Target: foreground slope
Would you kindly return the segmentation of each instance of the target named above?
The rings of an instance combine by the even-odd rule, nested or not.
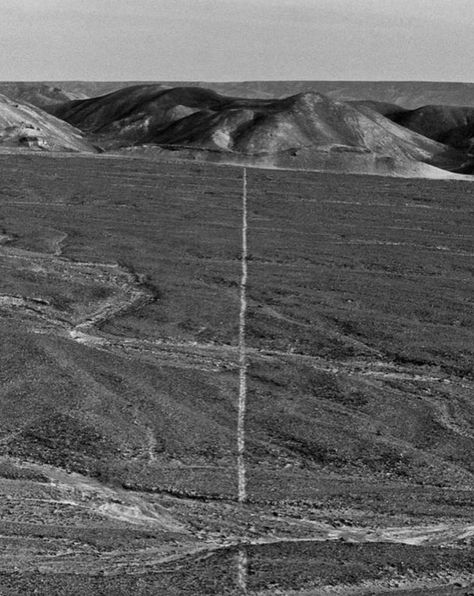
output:
[[[236,409],[239,383],[238,360],[239,285],[241,266],[241,170],[235,167],[97,157],[2,156],[0,316],[0,496],[0,585],[7,596],[27,594],[240,594],[238,564],[246,554],[249,565],[248,590],[252,593],[323,593],[332,586],[341,594],[391,591],[402,587],[431,589],[450,583],[449,594],[464,595],[474,581],[472,548],[474,504],[474,449],[472,279],[473,245],[471,227],[473,190],[471,183],[259,170],[248,171],[249,259],[247,337],[249,365],[248,376],[247,454],[249,502],[243,507],[235,502]]]
[[[144,85],[122,89],[102,97],[70,102],[51,108],[52,113],[86,132],[108,149],[149,144],[185,151],[182,156],[189,155],[205,159],[279,167],[409,175],[443,175],[423,162],[444,167],[460,163],[460,157],[442,145],[395,124],[369,105],[337,102],[317,93],[310,92],[275,100],[250,99],[226,97],[209,90],[190,87],[166,89],[160,86]]]
[[[112,464],[120,476],[131,462],[155,458],[212,461],[232,457],[234,441],[233,393],[236,381],[236,344],[239,304],[239,169],[186,166],[113,159],[49,160],[44,156],[37,164],[22,161],[23,178],[20,182],[14,161],[3,158],[2,337],[2,372],[7,378],[2,424],[9,453],[96,473]],[[472,477],[472,403],[468,399],[473,358],[469,269],[473,255],[469,216],[473,209],[470,183],[394,182],[285,172],[268,174],[254,172],[251,178],[251,264],[248,331],[252,403],[250,450],[258,458],[279,463],[293,460],[380,476],[392,467],[404,477],[456,483]],[[33,384],[23,374],[27,362]]]
[[[0,149],[8,149],[20,147],[59,151],[93,151],[92,146],[83,137],[82,133],[68,124],[29,104],[22,104],[0,95]]]

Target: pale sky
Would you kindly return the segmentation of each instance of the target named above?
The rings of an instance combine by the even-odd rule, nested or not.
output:
[[[270,80],[381,80],[474,81],[474,0],[0,0],[0,80],[205,80],[209,81]]]

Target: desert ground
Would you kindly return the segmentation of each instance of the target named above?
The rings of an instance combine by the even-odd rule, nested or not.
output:
[[[412,179],[248,168],[248,302],[246,338],[249,358],[247,428],[248,501],[237,503],[236,464],[239,299],[241,264],[242,167],[188,161],[26,152],[0,156],[0,380],[0,508],[0,595],[195,595],[252,594],[325,595],[336,594],[463,595],[474,594],[474,516],[473,243],[472,224],[474,189],[471,181]]]

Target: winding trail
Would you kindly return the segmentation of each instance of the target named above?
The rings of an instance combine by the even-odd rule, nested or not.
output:
[[[128,310],[143,307],[154,299],[152,293],[141,284],[141,279],[125,268],[113,263],[106,263],[73,261],[61,256],[63,244],[67,237],[65,233],[58,233],[51,242],[51,254],[40,253],[2,245],[0,249],[0,254],[7,270],[20,268],[45,275],[52,281],[56,281],[60,285],[65,285],[73,281],[77,284],[83,284],[85,288],[98,287],[106,291],[107,296],[90,304],[84,304],[79,301],[75,303],[66,311],[56,308],[53,301],[36,297],[5,294],[0,295],[0,308],[15,311],[16,316],[30,321],[30,329],[37,333],[55,333],[65,335],[78,342],[93,346],[107,346],[107,340],[95,331],[99,325]]]
[[[441,382],[449,379],[448,375],[434,368],[432,373],[429,367],[405,366],[382,360],[382,355],[374,350],[368,360],[332,360],[295,352],[250,347],[242,342],[245,331],[245,293],[241,298],[241,324],[239,328],[239,346],[194,341],[177,341],[165,339],[145,339],[112,335],[98,330],[100,325],[126,312],[142,308],[154,300],[154,296],[133,273],[116,264],[70,261],[64,258],[0,246],[0,254],[13,268],[17,266],[17,261],[26,262],[27,268],[55,277],[62,283],[75,279],[86,284],[99,283],[110,290],[110,296],[97,302],[86,309],[79,303],[72,312],[59,311],[50,300],[37,297],[7,294],[0,295],[0,309],[11,313],[27,323],[32,332],[41,334],[50,333],[67,337],[82,344],[132,357],[140,356],[165,361],[181,362],[181,366],[209,370],[235,369],[247,365],[249,358],[273,361],[281,359],[300,362],[323,371],[385,379],[408,380],[423,383]],[[245,390],[243,377],[241,389]],[[242,349],[245,344],[245,355]]]

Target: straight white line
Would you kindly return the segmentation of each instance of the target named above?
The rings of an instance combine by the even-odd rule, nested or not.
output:
[[[246,482],[245,449],[245,422],[247,387],[247,360],[245,335],[247,300],[246,291],[248,273],[247,268],[247,177],[246,167],[243,171],[242,204],[242,243],[240,297],[239,338],[239,389],[238,412],[237,437],[237,460],[238,482],[238,503],[244,503],[247,497]]]
[[[242,594],[247,594],[248,572],[248,561],[247,554],[245,548],[240,547],[237,555],[238,559],[238,569],[237,584]]]

